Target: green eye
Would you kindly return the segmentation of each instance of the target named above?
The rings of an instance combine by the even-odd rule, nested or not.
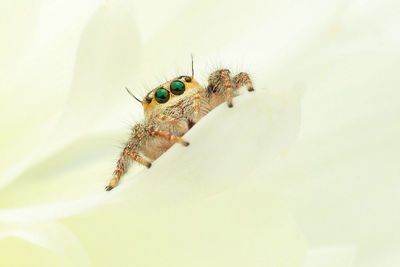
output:
[[[169,91],[163,88],[158,89],[155,93],[155,98],[158,103],[165,103],[169,100],[170,94],[169,96]]]
[[[185,89],[185,84],[180,81],[173,81],[170,86],[171,92],[175,95],[180,95],[184,93]]]

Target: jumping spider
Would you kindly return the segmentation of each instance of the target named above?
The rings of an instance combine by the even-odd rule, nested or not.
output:
[[[242,86],[246,86],[248,91],[253,91],[253,85],[247,73],[242,72],[231,78],[229,69],[220,69],[210,74],[207,87],[203,87],[194,79],[193,70],[193,60],[192,63],[192,76],[180,76],[165,83],[150,91],[142,101],[138,99],[133,95],[137,101],[141,102],[144,110],[144,120],[134,125],[131,135],[124,148],[117,163],[117,166],[109,183],[105,188],[108,192],[116,186],[122,175],[126,173],[132,160],[151,168],[151,162],[155,160],[166,151],[174,144],[178,143],[188,147],[189,143],[181,138],[188,130],[210,111],[225,101],[227,102],[228,107],[233,107],[232,98],[237,95],[237,89]]]

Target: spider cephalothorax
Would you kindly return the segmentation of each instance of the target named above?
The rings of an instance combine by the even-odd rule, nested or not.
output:
[[[252,83],[247,73],[242,72],[231,78],[229,69],[220,69],[210,74],[208,81],[208,86],[204,87],[195,80],[192,71],[192,76],[179,76],[151,90],[141,102],[144,110],[144,120],[133,126],[131,136],[125,145],[117,164],[113,177],[106,188],[106,190],[111,190],[116,186],[121,176],[126,173],[133,160],[150,168],[152,162],[167,150],[175,143],[179,143],[185,146],[190,144],[181,138],[190,128],[209,112],[220,104],[226,101],[229,108],[233,106],[232,99],[236,94],[238,88],[245,85],[248,91],[254,91]]]

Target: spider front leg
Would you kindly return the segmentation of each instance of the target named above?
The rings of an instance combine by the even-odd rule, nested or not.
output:
[[[157,121],[162,122],[163,122],[175,127],[180,130],[184,132],[188,131],[188,127],[187,123],[184,123],[180,120],[178,120],[170,116],[163,114],[158,114],[154,117]]]
[[[200,91],[196,93],[193,98],[193,122],[196,123],[198,122],[203,115],[201,113],[201,101],[204,96]]]
[[[251,80],[248,74],[244,72],[242,72],[233,77],[232,81],[234,85],[235,90],[242,86],[246,86],[246,87],[249,92],[254,91],[253,85]]]
[[[152,136],[156,136],[169,141],[173,143],[178,143],[188,147],[189,144],[190,143],[177,136],[171,134],[167,132],[155,130],[154,128],[150,128],[149,130],[149,134]]]
[[[117,166],[114,172],[114,175],[107,186],[106,186],[105,190],[109,191],[113,189],[117,184],[119,182],[120,178],[127,170],[131,161],[132,160],[133,160],[149,168],[151,167],[151,162],[148,161],[143,158],[128,145],[126,145],[117,163]]]
[[[231,79],[230,75],[230,71],[227,69],[222,69],[211,73],[208,79],[208,85],[207,89],[209,94],[217,94],[224,98],[227,103],[228,107],[233,107],[232,99],[233,97],[233,91],[235,91],[242,86],[246,86],[248,91],[254,91],[251,79],[247,73],[242,72],[238,74]]]

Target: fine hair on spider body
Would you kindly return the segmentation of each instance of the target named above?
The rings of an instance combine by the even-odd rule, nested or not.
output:
[[[164,83],[149,91],[142,101],[140,100],[126,88],[127,92],[136,100],[142,104],[144,113],[144,119],[133,126],[130,137],[124,146],[119,158],[112,178],[105,189],[108,191],[113,189],[118,183],[120,179],[127,171],[133,161],[150,168],[153,161],[154,161],[176,143],[186,146],[190,144],[182,138],[186,132],[190,130],[201,118],[207,115],[210,111],[225,101],[228,107],[233,107],[233,99],[237,94],[237,89],[243,86],[245,86],[249,92],[254,90],[252,82],[248,74],[242,71],[231,78],[231,72],[227,69],[220,69],[211,73],[208,78],[208,84],[204,87],[197,81],[194,78],[193,56],[191,56],[192,62],[192,76],[179,76]]]

